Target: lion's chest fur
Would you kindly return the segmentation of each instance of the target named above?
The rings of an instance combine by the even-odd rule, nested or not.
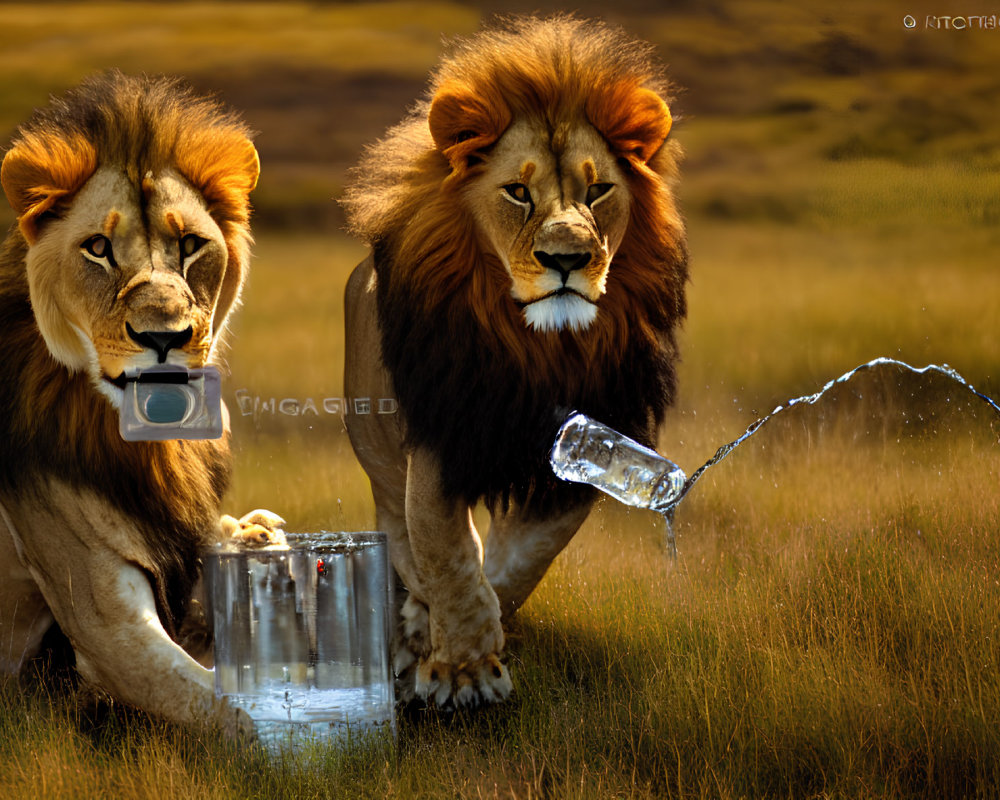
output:
[[[539,333],[520,325],[518,348],[513,348],[497,333],[504,327],[484,328],[469,297],[460,292],[442,307],[426,308],[414,302],[404,286],[390,280],[391,260],[376,262],[378,285],[377,298],[382,360],[391,377],[405,423],[408,445],[431,448],[441,462],[444,492],[472,503],[484,498],[489,504],[532,500],[533,507],[575,504],[580,490],[556,480],[548,464],[548,453],[559,426],[572,409],[588,414],[651,446],[655,431],[674,392],[675,376],[670,352],[654,341],[624,332],[625,344],[597,329],[584,336],[570,331]],[[493,318],[519,313],[504,295],[498,295]]]

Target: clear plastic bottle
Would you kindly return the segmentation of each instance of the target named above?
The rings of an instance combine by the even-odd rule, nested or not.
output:
[[[619,432],[580,413],[574,412],[563,422],[550,453],[550,463],[556,475],[563,480],[590,484],[625,504],[657,512],[662,516],[665,526],[665,545],[671,561],[676,560],[677,552],[672,521],[675,505],[683,495],[686,479],[685,473],[677,465]]]
[[[564,480],[590,484],[630,506],[666,513],[681,494],[686,480],[685,473],[675,464],[617,431],[580,413],[573,413],[561,426],[550,454],[550,463],[556,475]]]

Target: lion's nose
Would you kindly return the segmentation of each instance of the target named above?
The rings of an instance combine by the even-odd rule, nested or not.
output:
[[[126,329],[129,337],[142,346],[154,350],[157,354],[159,363],[165,363],[169,350],[183,347],[193,337],[193,329],[191,325],[185,329],[178,331],[137,331],[126,321]]]
[[[587,265],[591,258],[591,253],[551,253],[540,251],[534,251],[533,255],[542,266],[555,271],[559,273],[564,284],[568,281],[571,272],[581,269]]]

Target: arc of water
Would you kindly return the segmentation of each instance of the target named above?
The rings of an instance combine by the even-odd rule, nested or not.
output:
[[[942,365],[931,364],[918,369],[903,361],[886,357],[879,357],[857,367],[824,385],[818,392],[789,400],[784,404],[778,406],[769,414],[751,424],[739,438],[720,447],[712,458],[688,477],[681,490],[663,511],[669,523],[678,505],[706,470],[719,463],[737,447],[778,414],[797,405],[806,404],[815,404],[833,387],[847,382],[859,372],[876,367],[889,366],[896,366],[916,374],[924,374],[930,372],[940,373],[955,381],[984,402],[1000,416],[1000,406],[995,400],[972,387],[958,372],[946,364]]]

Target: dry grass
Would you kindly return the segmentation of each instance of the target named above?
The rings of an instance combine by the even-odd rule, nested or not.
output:
[[[395,748],[330,749],[304,765],[268,762],[259,752],[226,745],[209,732],[176,729],[33,682],[0,685],[0,784],[9,798],[231,798],[987,797],[1000,795],[1000,592],[999,422],[931,381],[860,385],[864,391],[778,418],[702,479],[680,510],[676,565],[665,559],[658,518],[603,503],[527,603],[508,646],[517,691],[511,703],[475,714],[403,719]],[[661,449],[690,473],[763,413],[878,355],[953,365],[979,388],[1000,396],[995,335],[1000,322],[995,131],[997,83],[991,36],[905,35],[895,12],[851,0],[823,13],[758,0],[685,7],[667,16],[637,3],[607,12],[658,43],[687,92],[678,131],[690,155],[680,192],[689,215],[693,282],[682,344],[681,397],[661,437]],[[416,91],[439,49],[439,35],[474,28],[480,8],[445,4],[239,4],[80,4],[0,7],[0,127],[10,128],[47,94],[102,66],[189,73],[205,86],[221,81],[262,129],[262,222],[293,218],[336,193],[352,154],[404,109],[329,105],[300,81],[375,72]],[[322,412],[322,400],[342,394],[342,290],[363,249],[332,233],[276,231],[260,225],[250,285],[235,328],[226,393],[234,418],[238,463],[228,511],[271,506],[298,528],[369,528],[374,520],[366,481],[351,452],[340,416]],[[274,413],[239,414],[245,397],[277,400]]]
[[[937,417],[933,429],[911,432],[902,415],[949,408],[938,385],[886,386],[888,418],[850,396],[776,420],[699,482],[677,520],[680,561],[668,564],[657,518],[604,504],[553,568],[522,614],[508,649],[517,689],[513,703],[477,714],[402,720],[397,749],[331,750],[302,769],[228,747],[207,733],[194,735],[118,713],[94,723],[69,699],[7,684],[0,709],[0,782],[12,797],[497,797],[990,796],[1000,777],[1000,687],[995,643],[1000,623],[998,476],[997,421],[971,406]],[[690,471],[740,431],[760,403],[776,403],[839,374],[809,360],[811,339],[794,336],[824,299],[807,289],[783,295],[740,275],[767,275],[772,268],[763,240],[792,252],[801,232],[724,226],[702,232],[684,367],[684,403],[664,433],[665,450]],[[339,395],[340,352],[334,324],[344,277],[358,255],[357,248],[301,238],[261,236],[255,270],[235,339],[228,393],[244,387],[264,397]],[[371,525],[370,499],[337,417],[275,416],[236,418],[240,462],[230,503],[234,509],[271,505],[300,527],[363,528]],[[826,293],[844,308],[839,334],[854,329],[889,348],[921,345],[865,330],[852,302],[868,302],[847,274],[844,295]],[[806,248],[796,264],[807,273],[832,268],[825,248]],[[953,297],[942,291],[930,338],[945,334]],[[979,291],[967,294],[969,307],[996,302]],[[830,355],[854,366],[858,354],[845,348]],[[932,275],[934,265],[913,257],[910,269]],[[882,305],[881,322],[909,312]],[[859,246],[877,251],[892,244],[866,239]],[[790,337],[775,347],[772,326]],[[764,297],[771,327],[758,320]],[[990,370],[988,362],[970,360],[970,369]],[[739,273],[728,259],[741,253]]]
[[[778,417],[701,481],[682,507],[677,529],[681,558],[674,568],[665,559],[659,522],[648,514],[603,506],[560,559],[527,606],[509,644],[518,695],[508,707],[454,720],[405,721],[396,753],[337,764],[343,794],[293,778],[303,796],[649,797],[990,795],[998,777],[996,720],[1000,710],[994,642],[1000,617],[1000,590],[993,571],[999,552],[997,419],[982,405],[929,379],[860,384],[822,404]],[[881,352],[923,360],[947,360],[988,380],[993,373],[986,340],[962,334],[996,313],[996,294],[967,290],[986,274],[982,255],[965,259],[965,280],[953,273],[938,293],[930,292],[942,243],[930,236],[924,243],[859,236],[844,244],[844,232],[693,223],[698,266],[686,339],[682,403],[663,435],[663,450],[691,471],[760,414]],[[366,527],[372,522],[366,487],[336,420],[277,416],[244,428],[234,504],[238,509],[264,499],[307,525]],[[319,392],[335,374],[309,384],[310,369],[260,345],[254,366],[276,395],[286,379],[296,396]],[[261,256],[246,307],[277,305],[304,289],[271,281],[267,273],[285,274],[287,260]],[[314,267],[337,287],[357,256],[351,248]],[[915,331],[909,319],[914,302],[926,303],[928,326]],[[881,267],[842,261],[837,242]],[[304,310],[328,303],[319,287]],[[288,252],[280,239],[259,252]],[[801,274],[822,276],[818,285],[804,285]],[[914,425],[917,413],[931,420],[927,428]]]

